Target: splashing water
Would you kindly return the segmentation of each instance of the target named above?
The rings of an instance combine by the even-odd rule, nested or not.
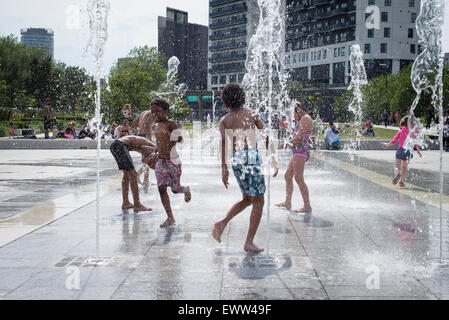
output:
[[[103,60],[106,43],[108,39],[108,26],[107,21],[110,8],[109,0],[90,0],[87,5],[87,9],[89,20],[90,37],[86,48],[85,55],[93,57],[93,61],[95,68],[95,72],[94,76],[97,89],[95,103],[95,118],[90,122],[96,130],[97,148],[97,185],[96,204],[97,248],[96,247],[97,258],[99,255],[99,201],[100,195],[99,191],[100,187],[100,161],[101,139],[103,131],[101,124],[102,120],[101,111],[101,76],[103,69]]]
[[[170,105],[177,105],[185,96],[188,89],[187,85],[185,83],[177,84],[178,66],[179,68],[180,62],[179,60],[175,55],[168,60],[168,67],[167,78],[166,82],[162,83],[157,92],[153,92],[153,95],[160,98],[166,99]]]
[[[273,105],[279,106],[277,112],[281,117],[285,112],[285,108],[290,105],[286,87],[288,78],[283,65],[284,57],[284,45],[283,41],[285,34],[285,23],[282,0],[258,0],[259,19],[257,28],[249,43],[246,64],[247,75],[245,75],[243,84],[246,90],[246,100],[249,107],[259,114],[262,111],[268,111],[268,129],[272,128]],[[267,201],[267,222],[269,227],[270,221],[270,200],[271,184],[269,170],[272,159],[268,158]],[[277,135],[274,136],[272,130],[267,130],[270,142],[269,151],[273,142],[277,140]],[[267,231],[267,240],[268,244],[266,252],[269,254],[269,231]]]
[[[361,90],[363,86],[367,84],[367,78],[365,69],[364,64],[363,55],[358,44],[351,45],[351,54],[350,58],[351,68],[351,81],[348,89],[353,91],[353,96],[351,101],[349,105],[349,110],[354,114],[355,118],[355,135],[354,140],[352,143],[352,149],[360,149],[361,145],[361,125],[363,113],[362,109],[363,97]]]
[[[412,152],[414,147],[418,145],[422,147],[426,147],[424,140],[425,131],[423,126],[414,115],[414,111],[419,102],[421,95],[424,91],[431,92],[432,96],[432,104],[439,114],[440,173],[440,263],[443,258],[442,217],[443,173],[443,100],[443,84],[442,80],[443,72],[442,28],[444,18],[443,13],[443,0],[421,0],[421,6],[420,13],[416,21],[416,28],[419,39],[419,43],[422,47],[422,51],[414,61],[411,74],[411,79],[412,85],[417,94],[410,109],[408,122],[409,134],[403,146]]]

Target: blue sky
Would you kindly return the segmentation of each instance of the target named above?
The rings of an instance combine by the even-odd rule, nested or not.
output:
[[[53,29],[55,33],[55,59],[70,65],[79,65],[91,70],[89,62],[83,61],[82,57],[88,38],[88,31],[85,12],[87,0],[0,0],[0,36],[13,34],[19,37],[21,28],[28,27],[45,27]],[[167,6],[189,12],[189,22],[208,25],[208,0],[110,0],[111,8],[109,19],[109,38],[106,49],[104,65],[106,74],[118,58],[126,56],[133,47],[146,45],[157,46],[157,16],[165,16],[165,11]],[[445,21],[443,43],[444,51],[449,53],[449,0],[445,0]],[[76,13],[81,10],[79,26],[75,26],[73,16],[74,9]]]

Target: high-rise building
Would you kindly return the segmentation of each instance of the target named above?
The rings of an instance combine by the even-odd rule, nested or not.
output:
[[[306,86],[315,87],[338,87],[343,88],[350,80],[350,47],[354,44],[359,44],[364,55],[365,65],[368,78],[387,73],[395,73],[412,62],[420,52],[415,26],[415,21],[419,12],[420,0],[286,0],[286,67],[291,71],[295,80]]]
[[[208,86],[209,90],[221,90],[228,83],[241,83],[245,74],[245,63],[247,55],[247,48],[250,38],[254,33],[257,26],[257,19],[258,9],[256,0],[210,0],[209,5],[209,65]]]
[[[447,53],[445,53],[444,57],[444,61],[445,65],[449,67],[449,52]]]
[[[49,29],[41,28],[26,28],[21,30],[21,43],[26,44],[27,47],[45,47],[47,52],[49,56],[54,57],[54,34],[53,30]]]
[[[171,57],[176,56],[180,61],[180,65],[178,69],[178,78],[181,83],[186,83],[190,90],[207,90],[207,59],[208,51],[207,47],[208,43],[208,27],[201,25],[188,23],[188,13],[183,11],[167,8],[166,13],[166,17],[158,17],[158,50],[166,56],[166,64]]]

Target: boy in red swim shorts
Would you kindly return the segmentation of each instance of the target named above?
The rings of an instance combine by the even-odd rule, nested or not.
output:
[[[167,187],[171,187],[173,194],[184,193],[186,202],[191,201],[191,195],[190,188],[181,185],[180,180],[182,172],[182,166],[176,148],[176,144],[183,141],[178,125],[173,121],[167,119],[169,108],[168,102],[163,99],[155,98],[150,104],[152,114],[154,119],[153,132],[156,139],[156,143],[158,151],[158,160],[156,164],[155,172],[159,191],[162,203],[167,213],[167,220],[160,225],[161,229],[175,224],[175,220],[171,209],[169,197],[167,191]]]

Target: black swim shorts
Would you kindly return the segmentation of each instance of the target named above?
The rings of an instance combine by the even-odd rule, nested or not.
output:
[[[110,150],[116,161],[118,166],[119,170],[130,171],[135,170],[134,164],[129,152],[127,145],[122,142],[118,140],[115,140],[111,145]]]
[[[50,118],[48,118],[44,117],[44,130],[50,130],[51,126],[51,122]]]

